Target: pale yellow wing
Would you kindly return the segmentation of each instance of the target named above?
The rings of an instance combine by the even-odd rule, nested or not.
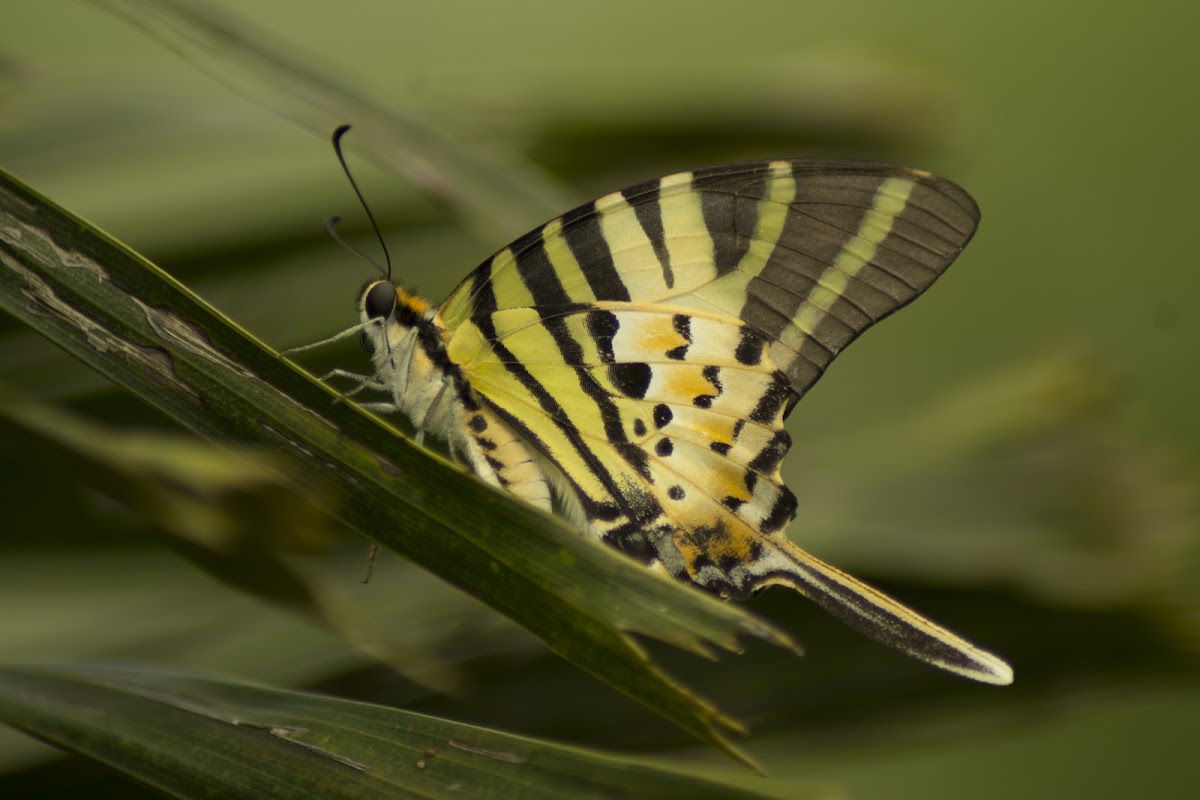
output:
[[[791,445],[782,420],[841,350],[868,327],[916,297],[939,276],[970,239],[979,217],[974,203],[959,187],[925,173],[865,162],[779,160],[674,175],[600,198],[534,231],[484,263],[445,301],[437,320],[446,328],[447,352],[474,390],[559,472],[579,510],[580,528],[639,558],[722,595],[744,595],[776,582],[791,585],[871,635],[949,669],[983,680],[1006,683],[1012,673],[998,660],[792,546],[781,532],[796,514],[796,500],[779,479],[779,464]]]

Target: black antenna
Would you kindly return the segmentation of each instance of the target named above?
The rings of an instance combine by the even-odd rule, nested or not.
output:
[[[325,222],[325,230],[340,243],[364,258],[383,272],[387,281],[392,282],[390,255],[379,227],[366,201],[349,168],[344,156],[341,145],[341,139],[352,126],[348,124],[341,124],[334,132],[332,139],[335,152],[343,170],[370,222],[385,257],[386,271],[382,268],[372,259],[364,255],[358,249],[351,246],[333,231],[333,227],[339,222],[340,218],[331,218]]]
[[[340,235],[336,228],[342,221],[342,217],[334,215],[327,218],[322,222],[322,226],[327,235],[340,245],[373,266],[386,276],[390,271],[381,266],[377,261]]]

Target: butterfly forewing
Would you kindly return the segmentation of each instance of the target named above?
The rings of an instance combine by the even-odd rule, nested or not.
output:
[[[610,195],[573,211],[524,237],[483,265],[446,300],[441,313],[447,328],[503,308],[536,307],[545,315],[564,305],[602,300],[657,304],[668,300],[680,309],[706,311],[741,320],[772,341],[772,357],[801,395],[816,381],[837,353],[869,326],[912,300],[932,283],[969,241],[980,216],[972,199],[956,185],[921,172],[869,162],[819,161],[760,162],[678,174]]]

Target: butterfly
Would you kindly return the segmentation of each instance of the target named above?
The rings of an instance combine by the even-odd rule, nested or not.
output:
[[[797,514],[797,500],[781,480],[780,464],[793,443],[782,422],[842,350],[870,326],[913,300],[938,278],[968,243],[979,221],[979,208],[965,190],[928,172],[872,162],[816,159],[748,162],[677,173],[605,195],[526,234],[482,263],[437,308],[386,278],[370,281],[358,295],[359,324],[314,346],[359,332],[373,359],[372,375],[335,371],[389,397],[367,408],[406,414],[421,437],[432,432],[482,480],[541,509],[557,511],[574,528],[669,576],[726,598],[743,598],[776,583],[795,589],[857,630],[898,650],[963,677],[994,684],[1010,684],[1013,670],[1003,661],[791,543],[784,530]]]

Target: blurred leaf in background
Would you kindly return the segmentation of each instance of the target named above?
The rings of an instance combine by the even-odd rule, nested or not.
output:
[[[749,747],[773,778],[837,783],[856,797],[1178,796],[1200,779],[1188,746],[1200,705],[1196,684],[1196,460],[1200,453],[1200,324],[1189,310],[1200,289],[1189,255],[1199,111],[1178,99],[1200,64],[1189,39],[1200,12],[1172,3],[1128,11],[1079,3],[979,7],[928,0],[910,4],[714,3],[499,4],[287,3],[260,0],[234,5],[51,1],[10,7],[0,34],[0,166],[149,256],[243,326],[277,348],[312,341],[353,322],[353,292],[370,271],[324,238],[318,220],[341,212],[351,238],[373,247],[325,144],[333,124],[349,120],[368,132],[352,151],[393,173],[355,163],[404,281],[434,301],[508,239],[591,196],[677,169],[765,156],[839,155],[884,159],[930,169],[964,184],[979,200],[985,219],[971,249],[927,297],[859,342],[790,418],[795,446],[784,473],[802,503],[792,536],[819,555],[885,583],[903,599],[1012,658],[1018,684],[1001,692],[930,673],[863,641],[793,599],[767,593],[748,605],[805,642],[806,659],[756,646],[714,665],[649,645],[659,661],[752,726]],[[262,541],[245,573],[260,597],[269,577],[304,615],[289,614],[207,578],[161,546],[180,502],[200,503],[235,524],[263,513],[303,513],[252,466],[220,467],[206,489],[144,479],[173,461],[213,458],[166,420],[9,318],[0,319],[0,382],[6,387],[0,639],[4,660],[111,658],[214,672],[393,704],[547,739],[691,758],[694,773],[722,773],[721,757],[552,655],[504,618],[408,565],[384,556],[373,583],[361,588],[361,545],[313,513],[325,550],[300,556],[297,541]],[[40,766],[54,751],[5,732],[0,794],[64,791],[129,797],[128,783],[92,772],[80,759]],[[128,471],[86,470],[87,458],[52,458],[72,432],[110,459],[125,448]],[[309,369],[366,366],[354,344],[313,355]],[[170,9],[194,15],[191,27],[163,29]]]

